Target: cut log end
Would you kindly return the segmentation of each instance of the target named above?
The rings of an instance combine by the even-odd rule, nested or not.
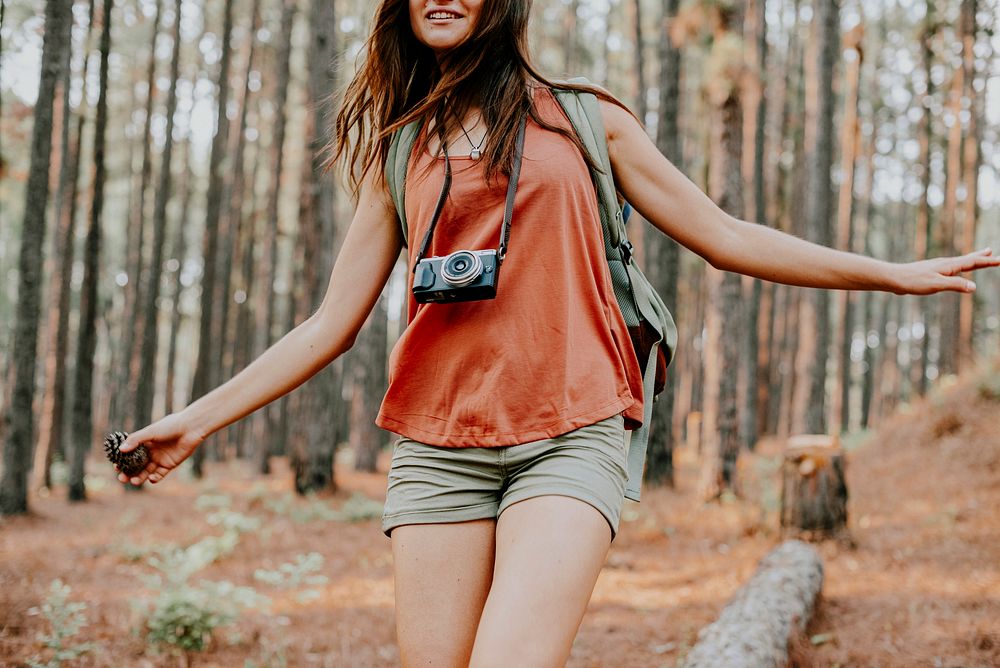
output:
[[[794,534],[804,538],[849,538],[847,531],[847,509],[848,493],[845,475],[845,459],[837,437],[824,435],[802,435],[790,439],[784,455],[782,474],[781,527],[784,535]]]

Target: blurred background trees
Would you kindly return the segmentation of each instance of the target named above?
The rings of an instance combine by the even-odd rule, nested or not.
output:
[[[373,10],[371,1],[248,0],[4,0],[0,30],[0,320],[0,442],[4,451],[0,512],[25,512],[29,490],[53,485],[52,467],[68,463],[72,497],[84,499],[86,457],[109,429],[131,430],[185,405],[230,377],[318,306],[353,207],[350,196],[319,164],[337,88],[350,78]],[[613,91],[639,115],[659,149],[730,214],[813,240],[898,262],[966,251],[1000,241],[997,46],[997,3],[984,0],[889,1],[821,0],[534,0],[531,43],[542,70],[555,77],[583,75]],[[702,458],[705,496],[738,489],[735,457],[765,434],[859,431],[948,376],[970,368],[1000,348],[1000,279],[980,276],[977,294],[912,298],[880,293],[835,294],[769,284],[716,271],[635,216],[629,225],[642,261],[675,315],[681,338],[667,393],[656,406],[646,477],[651,484],[671,484],[674,446],[688,446]],[[392,438],[371,423],[385,387],[386,357],[403,327],[404,269],[401,263],[353,350],[293,393],[210,438],[192,466],[200,475],[204,460],[242,458],[266,475],[270,456],[289,456],[299,492],[333,489],[335,460],[370,469]]]

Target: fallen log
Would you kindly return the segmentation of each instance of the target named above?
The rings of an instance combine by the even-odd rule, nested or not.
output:
[[[787,665],[788,659],[788,646],[791,638],[804,630],[813,612],[823,581],[822,561],[817,551],[804,541],[792,540],[784,542],[765,556],[752,577],[725,606],[717,620],[699,632],[698,641],[681,664],[685,668],[773,668]]]

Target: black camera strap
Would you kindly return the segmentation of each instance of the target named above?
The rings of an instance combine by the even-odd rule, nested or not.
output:
[[[508,184],[503,220],[498,251],[498,264],[503,262],[509,242],[510,228],[523,153],[525,129],[526,125],[526,116],[522,116],[519,125],[515,148],[515,157]],[[442,135],[441,144],[445,161],[445,176],[441,191],[429,226],[422,241],[412,271],[416,272],[416,267],[425,255],[451,186],[452,176],[450,161],[446,145]]]

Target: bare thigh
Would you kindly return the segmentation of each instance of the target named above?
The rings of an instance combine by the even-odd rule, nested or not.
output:
[[[394,563],[396,630],[402,666],[467,667],[471,653],[480,617],[490,589],[494,564],[496,519],[481,519],[463,522],[401,525],[391,530],[391,539]]]
[[[605,518],[596,508],[581,500],[561,495],[542,495],[514,503],[501,513],[496,528],[496,559],[492,588],[481,617],[470,664],[474,668],[517,666],[521,668],[557,668],[565,664],[611,543],[611,530]]]

